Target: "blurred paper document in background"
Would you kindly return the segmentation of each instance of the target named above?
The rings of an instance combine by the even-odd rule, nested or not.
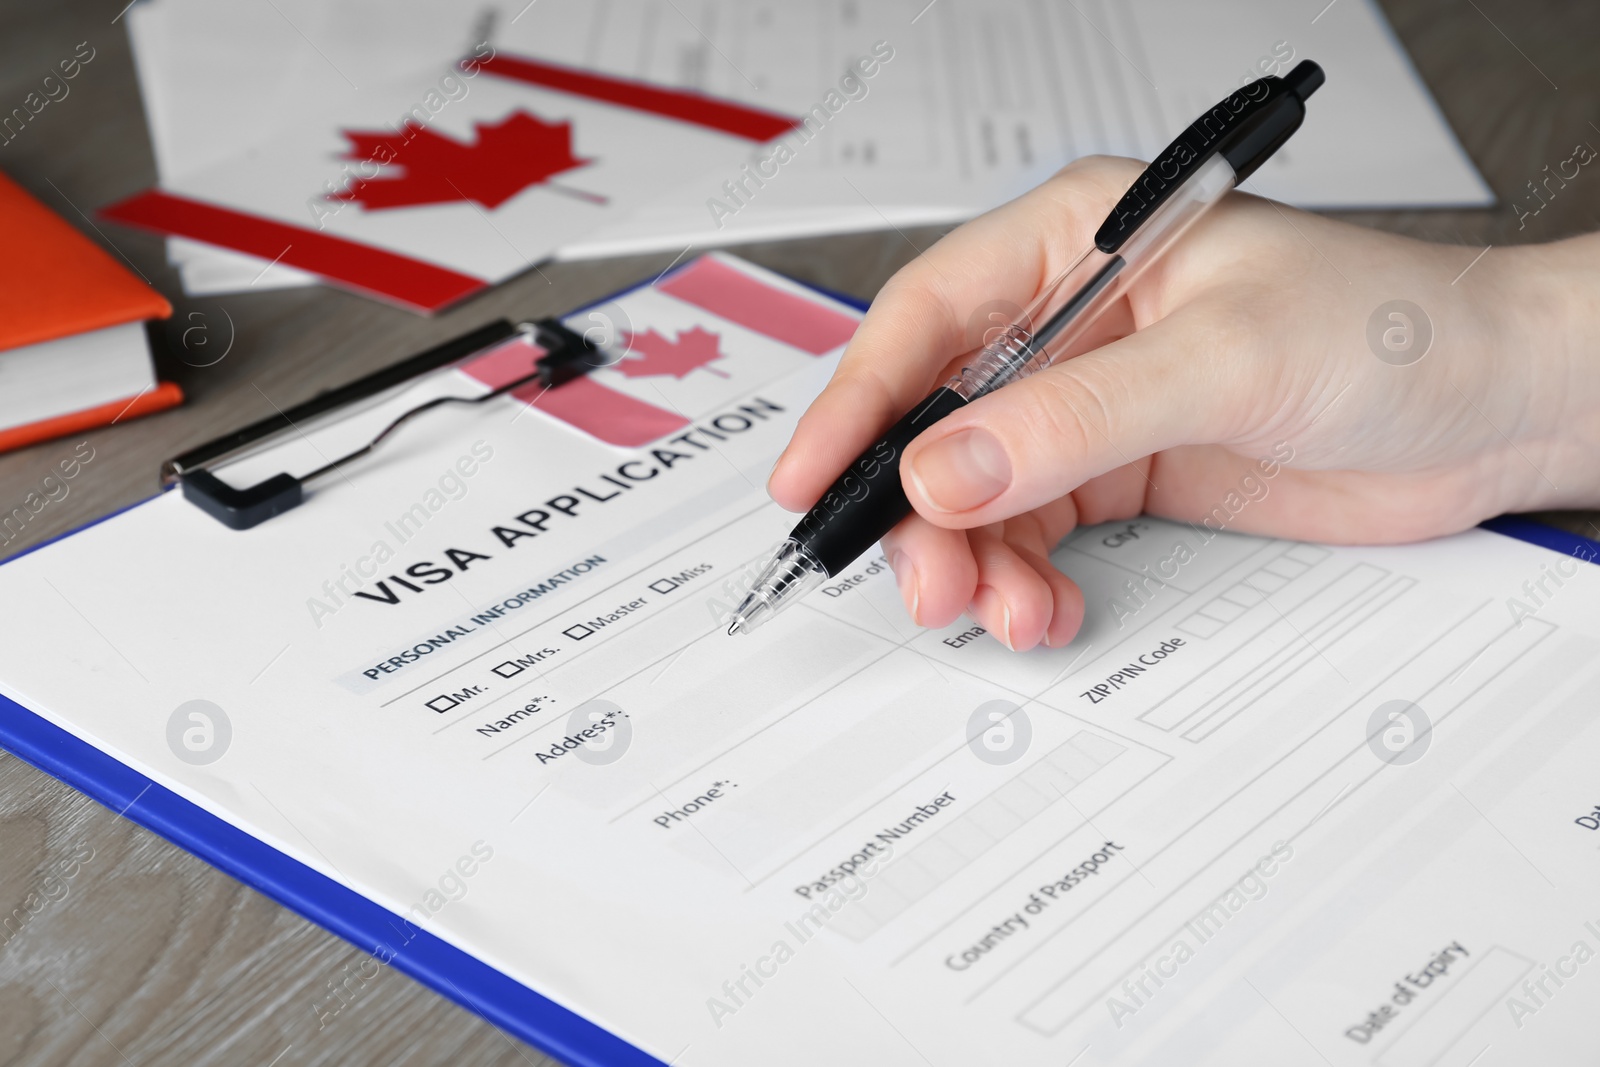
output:
[[[762,109],[509,55],[483,44],[470,57],[436,71],[340,92],[247,150],[185,173],[102,212],[111,219],[241,252],[422,311],[432,311],[529,268],[562,244],[614,220],[669,185],[712,165],[736,166],[750,148],[791,128],[793,120]]]
[[[965,220],[1019,195],[1073,159],[1099,152],[1150,159],[1203,109],[1238,85],[1314,57],[1330,77],[1292,151],[1280,154],[1250,180],[1249,190],[1307,208],[1484,206],[1493,200],[1373,0],[1348,0],[1311,15],[1268,0],[1086,0],[1066,5],[1017,0],[940,0],[935,4],[854,4],[713,0],[690,7],[660,0],[510,2],[449,11],[415,1],[396,12],[362,1],[284,10],[317,46],[282,25],[259,27],[296,76],[250,67],[234,72],[202,57],[225,54],[242,19],[232,1],[152,0],[129,14],[163,184],[183,183],[201,160],[240,152],[238,136],[211,150],[201,146],[230,106],[273,129],[313,120],[321,100],[350,94],[330,61],[357,80],[386,48],[400,71],[431,54],[435,67],[479,45],[679,91],[706,95],[805,120],[776,144],[756,145],[677,175],[652,166],[653,190],[645,207],[559,239],[558,258],[573,259]],[[305,283],[313,279],[269,261],[175,240],[168,249],[191,293]]]

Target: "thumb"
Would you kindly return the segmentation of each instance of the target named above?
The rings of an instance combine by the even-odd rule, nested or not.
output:
[[[903,488],[916,511],[936,526],[970,528],[999,522],[1054,501],[1100,475],[1176,445],[1226,442],[1253,422],[1257,390],[1248,374],[1229,372],[1251,362],[1240,358],[1250,341],[1223,325],[1228,316],[1191,304],[1126,337],[1060,363],[982,397],[930,427],[907,447],[901,465]]]

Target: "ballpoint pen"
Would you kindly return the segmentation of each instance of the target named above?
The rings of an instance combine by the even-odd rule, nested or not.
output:
[[[1305,100],[1323,84],[1325,74],[1316,63],[1304,60],[1282,77],[1267,77],[1248,84],[1209,109],[1167,146],[1133,183],[1096,232],[1094,243],[1049,283],[1020,317],[977,351],[962,370],[905,416],[845,470],[790,534],[739,605],[727,630],[730,635],[749,631],[854,562],[912,510],[900,481],[899,460],[907,444],[930,425],[982,396],[1051,365],[1080,340],[1102,311],[1124,296],[1132,282],[1227,192],[1246,179],[1298,129],[1305,115]]]

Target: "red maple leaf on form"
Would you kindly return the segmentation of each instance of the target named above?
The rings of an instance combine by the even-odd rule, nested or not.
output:
[[[518,109],[496,124],[475,123],[475,142],[465,144],[408,121],[402,131],[342,131],[352,146],[345,159],[376,162],[383,169],[377,178],[353,180],[348,187],[328,198],[360,202],[369,210],[444,202],[473,201],[492,210],[531,185],[544,184],[551,189],[602,204],[606,198],[550,184],[550,177],[594,162],[572,155],[570,121],[551,123]],[[384,176],[390,167],[402,167],[403,173]]]
[[[722,377],[729,377],[726,373],[707,364],[723,357],[718,345],[719,336],[698,326],[686,331],[680,331],[675,340],[669,340],[653,329],[641,334],[633,333],[627,335],[627,347],[632,354],[620,360],[612,366],[628,378],[669,375],[680,380],[696,369],[703,368]]]

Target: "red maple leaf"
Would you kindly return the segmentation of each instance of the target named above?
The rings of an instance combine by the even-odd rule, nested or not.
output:
[[[698,326],[686,331],[680,331],[675,340],[669,340],[652,328],[643,334],[633,333],[627,334],[627,347],[631,354],[614,364],[614,368],[629,378],[669,375],[680,380],[696,369],[703,368],[722,377],[729,377],[726,373],[710,366],[710,362],[722,358],[718,343],[719,336]]]
[[[519,109],[496,124],[475,123],[475,140],[464,144],[408,120],[401,131],[343,131],[352,148],[344,158],[377,163],[385,171],[393,167],[403,168],[401,174],[358,179],[328,198],[360,202],[369,210],[442,202],[473,201],[492,210],[531,185],[545,184],[554,190],[604,204],[605,198],[549,184],[550,177],[594,162],[572,155],[570,121],[550,123]]]

